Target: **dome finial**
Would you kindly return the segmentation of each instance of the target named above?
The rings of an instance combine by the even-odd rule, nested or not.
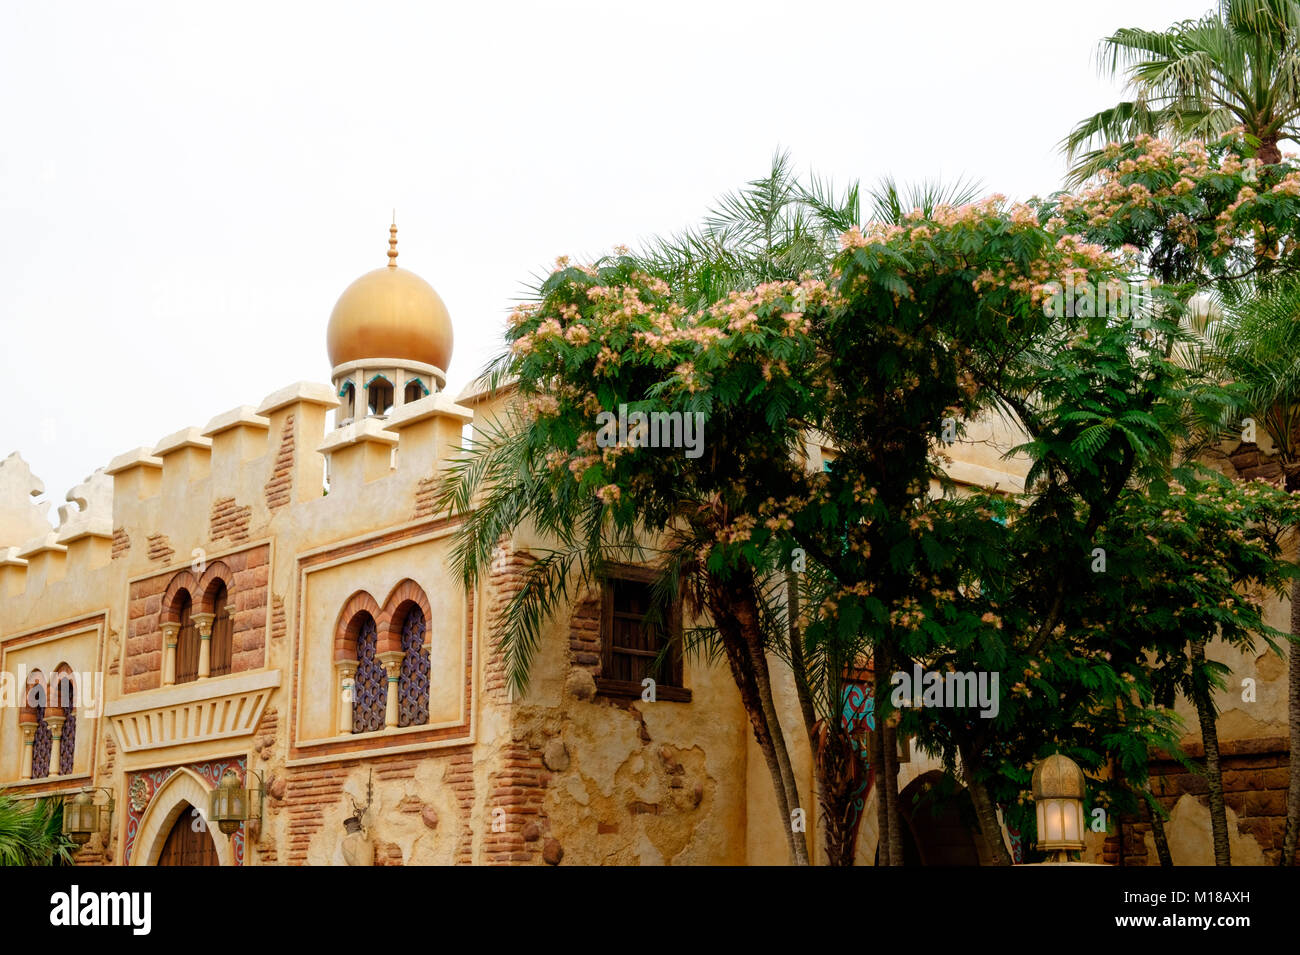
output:
[[[387,253],[389,261],[388,268],[397,268],[396,260],[398,255],[397,248],[397,228],[395,222],[395,210],[394,208],[392,223],[390,227],[389,249]]]

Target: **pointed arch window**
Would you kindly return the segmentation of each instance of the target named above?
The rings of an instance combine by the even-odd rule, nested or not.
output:
[[[374,375],[367,384],[367,401],[369,413],[373,415],[386,415],[392,410],[394,401],[394,391],[393,384],[382,375]]]
[[[188,591],[182,591],[178,594],[176,603],[179,622],[179,628],[177,636],[175,681],[178,684],[196,680],[198,676],[200,641],[198,631],[193,618],[193,601]]]
[[[344,384],[339,393],[342,405],[342,416],[344,420],[351,420],[355,418],[356,414],[356,389],[354,384],[349,381]]]
[[[232,668],[233,646],[233,622],[228,592],[224,582],[217,582],[213,591],[213,607],[214,617],[211,634],[209,673],[212,677],[230,674]]]
[[[352,691],[353,697],[352,703],[353,733],[361,733],[378,731],[384,729],[387,698],[387,678],[384,668],[377,655],[378,640],[376,622],[369,613],[362,612],[356,638],[357,664]]]
[[[417,401],[429,394],[429,390],[419,377],[411,379],[405,386],[404,391],[404,401],[407,403]]]
[[[406,611],[401,633],[401,647],[403,654],[398,683],[399,726],[423,725],[429,722],[430,655],[425,643],[426,621],[420,606],[412,605]]]

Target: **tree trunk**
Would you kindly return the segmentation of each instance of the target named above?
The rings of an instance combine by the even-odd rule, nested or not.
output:
[[[1293,642],[1288,645],[1288,679],[1289,695],[1288,704],[1289,742],[1289,780],[1286,809],[1286,819],[1280,865],[1291,866],[1295,864],[1297,838],[1300,834],[1300,646]],[[1291,597],[1291,632],[1293,636],[1300,633],[1300,579],[1292,582]]]
[[[885,723],[882,738],[884,773],[884,794],[889,820],[889,838],[888,845],[891,865],[898,866],[905,865],[898,787],[897,733],[892,716]]]
[[[1217,734],[1217,726],[1208,678],[1202,673],[1193,673],[1193,695],[1202,737],[1213,837],[1216,866],[1231,866],[1230,849],[1222,782],[1222,777]],[[1206,663],[1204,638],[1191,641],[1191,658],[1194,667],[1201,668]]]
[[[1153,838],[1161,868],[1172,868],[1173,864],[1163,819],[1159,812],[1148,803],[1148,810],[1150,817]],[[1120,854],[1122,865],[1124,857],[1124,845],[1121,839]],[[1146,785],[1146,792],[1150,797],[1150,781]]]
[[[752,594],[747,594],[743,587],[714,578],[710,582],[711,609],[735,681],[759,745],[772,776],[779,809],[783,816],[792,864],[809,865],[806,832],[794,831],[794,810],[802,807],[787,748],[773,699],[757,610]]]
[[[874,670],[873,702],[876,728],[869,738],[869,757],[874,775],[877,801],[877,818],[878,830],[876,864],[882,866],[891,865],[889,849],[891,830],[891,818],[884,794],[884,745],[885,729],[880,706],[884,684],[881,666],[877,665]]]
[[[1001,828],[994,805],[983,782],[977,779],[975,748],[969,741],[960,741],[958,747],[968,791],[972,800],[981,832],[989,854],[997,866],[1012,866],[1014,862],[1003,838]]]

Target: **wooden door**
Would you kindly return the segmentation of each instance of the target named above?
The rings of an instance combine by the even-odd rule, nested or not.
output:
[[[212,834],[207,829],[200,817],[193,812],[193,807],[186,803],[167,837],[157,862],[158,866],[216,866],[220,864]]]

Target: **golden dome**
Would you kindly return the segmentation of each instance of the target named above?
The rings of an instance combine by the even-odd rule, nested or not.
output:
[[[447,371],[453,348],[452,324],[447,308],[434,288],[416,274],[396,266],[396,225],[390,228],[389,264],[361,276],[345,289],[332,311],[327,330],[327,348],[332,367],[356,360],[388,358],[419,362]]]

